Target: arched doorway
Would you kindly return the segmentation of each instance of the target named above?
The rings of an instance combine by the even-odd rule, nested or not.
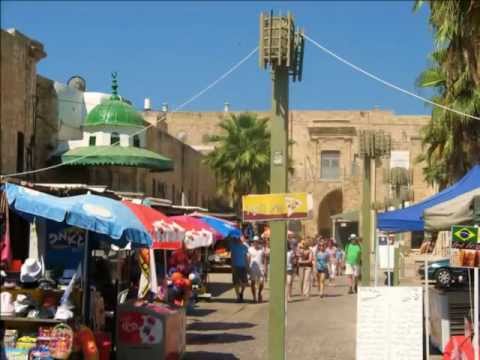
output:
[[[335,189],[324,196],[322,200],[319,205],[318,211],[317,224],[317,230],[320,235],[328,237],[332,235],[332,222],[330,216],[337,214],[342,212],[343,208],[343,194],[341,189]]]

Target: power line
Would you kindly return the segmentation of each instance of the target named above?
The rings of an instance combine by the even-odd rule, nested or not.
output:
[[[475,116],[435,102],[402,88],[373,74],[354,64],[343,58],[327,48],[323,46],[308,36],[304,34],[303,35],[304,38],[323,51],[348,66],[372,79],[373,79],[389,87],[408,95],[423,101],[432,105],[468,118],[476,120],[480,120],[480,117]]]
[[[178,112],[186,106],[197,99],[220,82],[226,78],[237,69],[244,63],[249,59],[258,51],[258,46],[251,51],[243,58],[234,65],[228,70],[215,80],[203,89],[184,102],[173,110],[172,112]],[[15,177],[47,171],[77,162],[95,154],[90,154],[82,157],[77,158],[61,163],[38,169],[21,172],[2,175],[0,177],[2,178]],[[155,124],[151,124],[130,135],[132,137],[139,134],[144,132]],[[120,141],[117,142],[110,145],[119,145]],[[164,113],[162,119],[166,118],[166,113]],[[98,151],[95,155],[99,155]],[[97,147],[96,151],[99,150]],[[104,150],[106,149],[99,149]]]

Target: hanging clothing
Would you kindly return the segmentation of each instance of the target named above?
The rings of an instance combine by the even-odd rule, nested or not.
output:
[[[9,208],[5,192],[1,192],[0,197],[0,263],[8,268],[10,266],[12,258],[12,252],[10,235],[9,214]]]

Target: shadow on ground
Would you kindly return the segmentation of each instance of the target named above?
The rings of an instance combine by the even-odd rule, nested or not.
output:
[[[198,308],[194,308],[192,309],[188,309],[187,311],[187,315],[189,316],[198,317],[207,316],[217,311],[218,310],[212,309],[206,309]]]
[[[244,329],[251,328],[256,326],[256,324],[245,322],[231,323],[233,322],[206,322],[199,321],[191,323],[187,326],[187,330],[194,331],[218,331],[225,330],[240,329]]]
[[[184,360],[239,360],[240,358],[232,354],[213,352],[197,351],[193,351],[195,352],[186,352],[184,356]]]
[[[208,285],[208,290],[212,296],[213,297],[218,297],[227,292],[231,290],[233,286],[231,283],[214,282],[210,282]]]
[[[254,337],[249,335],[234,334],[228,333],[200,334],[202,333],[187,333],[186,337],[186,341],[188,345],[201,345],[217,343],[223,344],[230,343],[234,343],[244,341],[254,340]]]

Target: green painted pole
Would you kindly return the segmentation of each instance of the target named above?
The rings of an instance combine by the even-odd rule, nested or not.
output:
[[[270,246],[271,276],[270,283],[268,359],[273,360],[282,360],[286,359],[285,350],[286,316],[285,286],[286,274],[287,221],[270,222],[271,233]],[[272,85],[273,85],[271,131],[271,168],[270,193],[286,193],[288,189],[287,175],[288,125],[288,110],[289,86],[288,69],[284,67],[277,67],[272,70]]]
[[[370,286],[370,268],[371,234],[371,158],[368,156],[364,156],[364,174],[363,181],[362,204],[362,236],[363,240],[361,245],[362,247],[362,255],[361,278],[361,286]]]
[[[394,265],[393,282],[393,286],[399,286],[400,282],[399,280],[400,274],[400,250],[399,246],[395,246],[394,251]]]

